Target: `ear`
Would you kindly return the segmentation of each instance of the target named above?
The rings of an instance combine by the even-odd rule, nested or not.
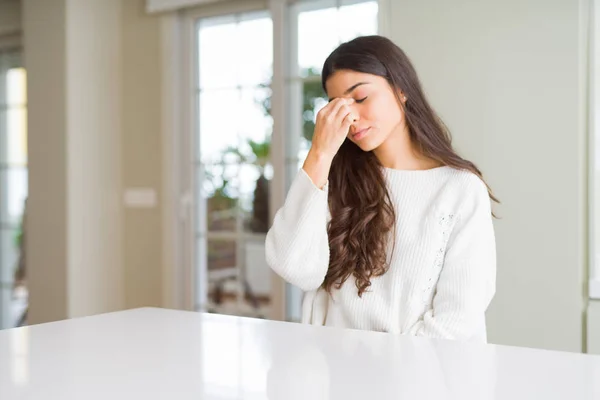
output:
[[[402,90],[398,89],[398,96],[403,105],[407,102],[408,99],[404,92]]]

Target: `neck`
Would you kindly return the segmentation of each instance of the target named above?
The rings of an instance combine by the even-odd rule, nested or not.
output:
[[[383,166],[387,168],[402,170],[423,170],[433,168],[441,165],[435,161],[428,158],[423,155],[416,149],[414,144],[411,140],[408,128],[404,123],[398,129],[391,133],[389,137],[377,148],[374,151],[375,155]]]

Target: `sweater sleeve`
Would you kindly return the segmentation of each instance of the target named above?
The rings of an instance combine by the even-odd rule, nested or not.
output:
[[[410,329],[408,333],[418,336],[465,340],[485,340],[485,313],[495,293],[496,273],[496,257],[495,236],[492,221],[490,201],[486,186],[478,178],[471,181],[466,190],[467,198],[461,208],[457,222],[449,239],[446,253],[433,300],[431,309],[426,312],[421,320]]]
[[[287,282],[305,291],[317,290],[324,280],[329,264],[329,247],[327,231],[328,211],[327,183],[323,189],[317,188],[304,170],[300,169],[291,186],[282,208],[277,211],[273,223],[266,236],[265,248],[267,264]]]

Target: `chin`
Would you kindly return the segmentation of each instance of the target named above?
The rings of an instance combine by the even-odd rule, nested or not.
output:
[[[372,146],[364,144],[357,144],[360,149],[365,152],[368,152],[373,150],[377,147],[376,146]]]
[[[376,149],[379,145],[380,144],[372,140],[366,140],[367,138],[363,139],[365,140],[353,141],[354,145],[355,144],[362,150],[366,152],[372,151],[372,150]]]

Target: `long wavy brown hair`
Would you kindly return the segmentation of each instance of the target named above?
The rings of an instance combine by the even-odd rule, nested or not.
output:
[[[396,228],[396,216],[384,178],[382,166],[373,152],[365,152],[347,138],[333,160],[329,175],[328,203],[332,219],[328,225],[330,264],[322,287],[330,294],[333,287],[339,289],[350,276],[354,276],[359,297],[371,286],[371,278],[382,275],[388,270],[387,257],[389,233]],[[389,39],[377,35],[360,37],[342,44],[331,53],[326,60],[322,72],[322,85],[325,92],[327,79],[337,70],[350,70],[384,77],[393,88],[401,90],[408,100],[403,106],[398,91],[394,89],[399,107],[403,110],[411,141],[423,155],[443,165],[472,172],[484,181],[480,170],[471,162],[460,157],[453,148],[449,130],[427,101],[415,70],[406,54]],[[498,201],[486,183],[490,199]]]

